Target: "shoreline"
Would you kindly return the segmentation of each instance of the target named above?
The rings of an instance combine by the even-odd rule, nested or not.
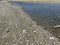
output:
[[[9,45],[25,45],[29,44],[29,45],[33,44],[40,45],[40,44],[43,45],[47,44],[45,45],[54,45],[52,44],[56,45],[59,45],[60,43],[58,38],[57,38],[49,32],[44,29],[43,28],[43,27],[37,25],[35,21],[33,21],[29,15],[25,12],[24,13],[23,9],[20,8],[22,7],[16,6],[12,6],[6,2],[7,3],[1,3],[0,6],[0,18],[1,16],[0,23],[0,45],[4,45],[8,44]],[[52,39],[52,37],[53,37],[53,38]]]

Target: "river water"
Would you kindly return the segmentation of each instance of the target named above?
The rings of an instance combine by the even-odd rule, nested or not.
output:
[[[58,37],[60,34],[60,28],[56,29],[53,28],[53,26],[58,25],[60,25],[60,3],[44,3],[40,2],[40,3],[35,2],[37,3],[29,2],[31,3],[27,2],[11,2],[12,5],[18,6],[22,6],[24,11],[30,15],[31,17],[37,24],[38,25],[42,26],[43,28],[49,31],[54,34],[54,35]]]

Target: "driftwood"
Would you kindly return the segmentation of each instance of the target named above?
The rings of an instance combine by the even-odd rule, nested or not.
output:
[[[60,28],[60,25],[55,25],[57,26],[52,26],[55,28]]]

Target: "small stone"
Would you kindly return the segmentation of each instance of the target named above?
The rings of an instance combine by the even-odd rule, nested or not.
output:
[[[7,42],[6,45],[8,44]]]
[[[34,32],[36,32],[35,29]]]
[[[7,34],[9,31],[6,31]]]
[[[18,39],[21,40],[21,37]]]
[[[4,36],[3,34],[3,38],[8,36],[7,35],[6,33]]]
[[[12,25],[12,23],[9,24]]]
[[[15,45],[14,43],[13,45]]]
[[[16,29],[18,27],[17,23],[16,25]]]
[[[15,41],[17,40],[16,38]]]
[[[29,42],[29,40],[25,40],[28,42]]]
[[[2,22],[1,20],[0,22]]]
[[[54,40],[54,37],[49,37],[50,40]]]
[[[26,33],[26,29],[24,29],[23,32],[24,35]]]

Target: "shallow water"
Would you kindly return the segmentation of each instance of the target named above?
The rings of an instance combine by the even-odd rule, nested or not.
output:
[[[19,2],[11,2],[12,5],[21,6],[23,7],[24,11],[28,13],[31,17],[33,20],[37,22],[37,25],[41,25],[41,26],[45,28],[43,29],[46,29],[55,35],[58,36],[60,35],[60,28],[58,29],[54,29],[53,26],[58,25],[60,25],[60,3],[40,3],[42,2],[38,3],[33,3]]]
[[[59,24],[60,24],[60,23],[58,23],[60,19],[60,4],[58,3],[29,3],[17,2],[13,2],[12,5],[21,6],[23,7],[26,12],[32,16],[38,18],[36,17],[41,18],[39,17],[46,19],[47,17],[47,20],[53,23],[56,22]]]

